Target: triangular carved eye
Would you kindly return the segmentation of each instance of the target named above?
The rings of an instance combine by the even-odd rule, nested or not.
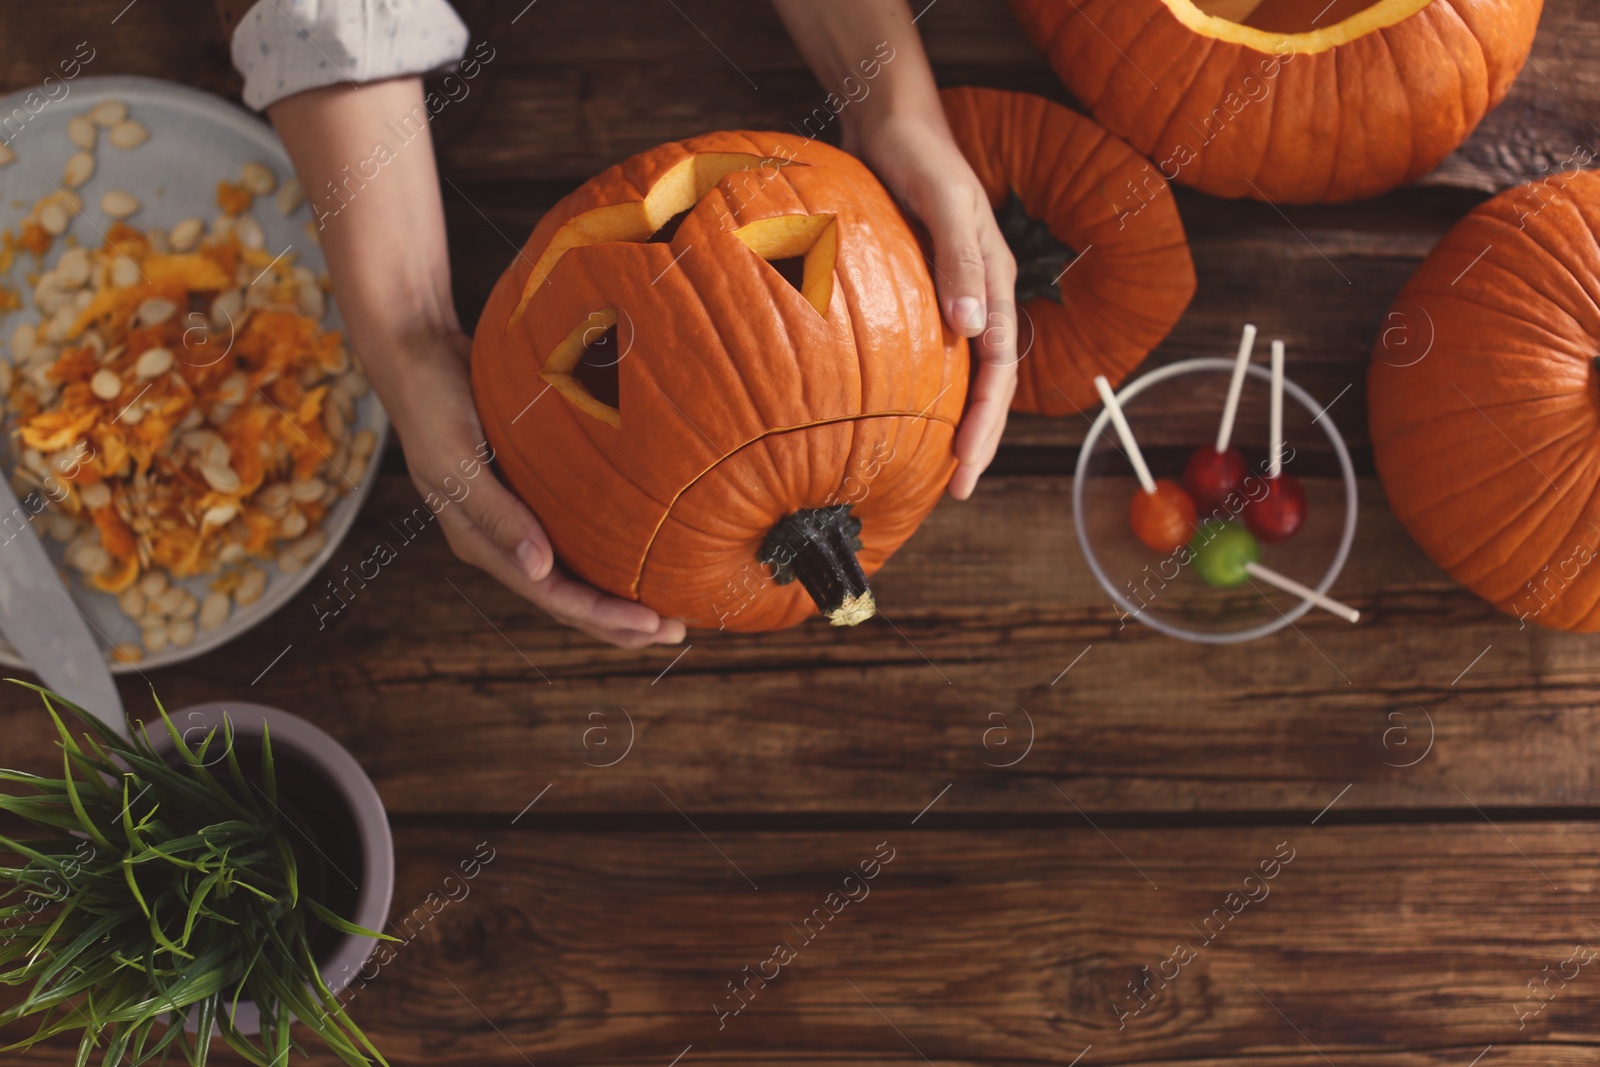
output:
[[[733,231],[733,235],[769,264],[794,286],[819,314],[825,317],[832,292],[833,274],[838,248],[838,228],[833,214],[779,216],[756,221]]]
[[[522,316],[534,292],[541,286],[562,256],[575,248],[604,243],[668,240],[684,216],[725,178],[742,171],[757,171],[762,175],[775,173],[782,167],[795,165],[792,160],[741,153],[703,153],[683,158],[658,179],[643,199],[595,208],[572,218],[553,236],[524,284],[524,291],[508,321],[507,329]],[[760,182],[764,177],[752,177],[751,182]]]
[[[620,383],[619,364],[627,352],[623,345],[631,342],[631,337],[625,342],[620,336],[616,308],[606,308],[592,313],[558,345],[545,362],[541,376],[579,410],[614,427],[620,427]]]

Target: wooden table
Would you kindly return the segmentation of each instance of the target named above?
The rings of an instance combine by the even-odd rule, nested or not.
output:
[[[1193,307],[1151,363],[1229,352],[1246,318],[1289,342],[1291,375],[1332,406],[1363,473],[1360,533],[1337,591],[1364,613],[1355,627],[1315,614],[1273,637],[1233,649],[1191,646],[1122,624],[1083,566],[1071,525],[1069,470],[1087,423],[1015,419],[997,465],[970,503],[945,502],[875,584],[892,617],[843,634],[818,623],[759,638],[697,633],[687,648],[624,654],[563,629],[451,555],[436,529],[414,543],[325,630],[312,609],[317,585],[242,641],[152,679],[168,706],[236,696],[292,708],[338,736],[368,768],[390,810],[400,865],[392,927],[407,940],[351,1007],[395,1064],[941,1063],[962,1064],[1551,1065],[1600,1059],[1600,975],[1590,968],[1536,1000],[1529,990],[1600,934],[1594,756],[1600,737],[1600,670],[1594,639],[1521,628],[1450,582],[1410,542],[1386,508],[1365,438],[1364,369],[1394,293],[1443,231],[1484,195],[1562,161],[1600,120],[1600,24],[1586,0],[1549,0],[1535,49],[1510,98],[1426,185],[1346,206],[1279,208],[1178,194],[1201,282]],[[787,127],[822,98],[767,5],[746,0],[467,0],[462,14],[496,52],[470,93],[438,116],[459,302],[467,322],[542,210],[584,177],[654,142],[717,127]],[[91,71],[175,77],[232,96],[238,85],[213,22],[174,0],[82,2],[72,14],[31,5],[0,16],[0,71],[7,89],[32,84],[85,37],[99,50]],[[940,0],[920,21],[942,80],[1062,93],[998,0]],[[329,570],[357,561],[417,499],[397,450],[389,453],[377,491]],[[5,692],[0,764],[43,765],[47,723],[28,700]],[[467,898],[432,913],[424,901],[484,841],[495,855]],[[873,855],[890,855],[864,898],[803,925]],[[784,941],[796,950],[778,977],[736,1001],[731,994]],[[1174,411],[1171,445],[1203,439],[1213,414]],[[130,708],[148,709],[149,693],[123,685]],[[70,1062],[52,1049],[29,1062]]]

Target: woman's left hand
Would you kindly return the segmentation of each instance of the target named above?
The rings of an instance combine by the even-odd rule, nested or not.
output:
[[[954,331],[971,339],[979,362],[955,444],[958,466],[948,486],[951,496],[965,500],[996,453],[1017,381],[1017,310],[1014,297],[1016,270],[1014,258],[999,228],[982,185],[954,141],[942,112],[930,115],[889,113],[846,123],[844,147],[865,160],[903,207],[927,229],[934,247],[933,274],[944,317]]]

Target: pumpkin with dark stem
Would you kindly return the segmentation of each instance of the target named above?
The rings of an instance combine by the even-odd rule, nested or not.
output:
[[[969,368],[967,343],[946,330],[922,251],[893,201],[863,164],[836,149],[788,134],[713,133],[656,147],[587,182],[548,212],[492,293],[473,338],[474,395],[500,470],[541,520],[560,559],[583,580],[695,626],[751,631],[789,627],[819,609],[835,624],[854,624],[874,613],[866,579],[909,537],[938,500],[956,465],[951,443],[964,406]]]
[[[1100,123],[1150,157],[1165,177],[1214,195],[1286,202],[1330,202],[1372,196],[1428,173],[1456,148],[1505,96],[1529,54],[1543,0],[1013,0],[1013,11],[1064,82]]]
[[[1017,262],[1019,378],[1011,410],[1056,415],[1076,414],[1099,403],[1093,377],[1103,373],[1115,386],[1169,334],[1196,291],[1196,277],[1181,220],[1167,184],[1147,161],[1088,118],[1034,95],[979,88],[956,88],[940,93],[954,137],[982,184]]]
[[[1562,630],[1595,631],[1600,625],[1600,469],[1600,175],[1564,172],[1506,192],[1478,207],[1448,233],[1402,290],[1379,335],[1368,377],[1369,424],[1375,459],[1391,507],[1413,538],[1441,568],[1496,607],[1523,620]]]

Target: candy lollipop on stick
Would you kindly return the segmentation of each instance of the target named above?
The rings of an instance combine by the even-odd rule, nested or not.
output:
[[[1208,520],[1189,544],[1196,573],[1208,584],[1222,588],[1237,586],[1254,577],[1311,603],[1352,623],[1358,622],[1360,616],[1357,610],[1316,591],[1261,564],[1259,547],[1248,531],[1236,522],[1217,523]]]
[[[1284,342],[1274,340],[1272,347],[1269,460],[1266,481],[1267,493],[1246,503],[1242,517],[1252,533],[1263,542],[1274,543],[1286,540],[1298,531],[1305,520],[1307,505],[1304,491],[1297,479],[1282,472],[1283,435],[1282,424],[1284,377]]]
[[[1155,552],[1168,553],[1187,543],[1193,534],[1196,517],[1195,506],[1181,486],[1167,479],[1153,479],[1109,382],[1104,375],[1097,375],[1094,381],[1140,484],[1130,503],[1129,520],[1135,536]]]
[[[1213,448],[1199,447],[1190,457],[1183,474],[1183,485],[1199,509],[1213,511],[1242,488],[1247,472],[1245,461],[1238,451],[1229,446],[1246,371],[1258,331],[1255,325],[1247,324],[1243,330],[1217,436]]]

